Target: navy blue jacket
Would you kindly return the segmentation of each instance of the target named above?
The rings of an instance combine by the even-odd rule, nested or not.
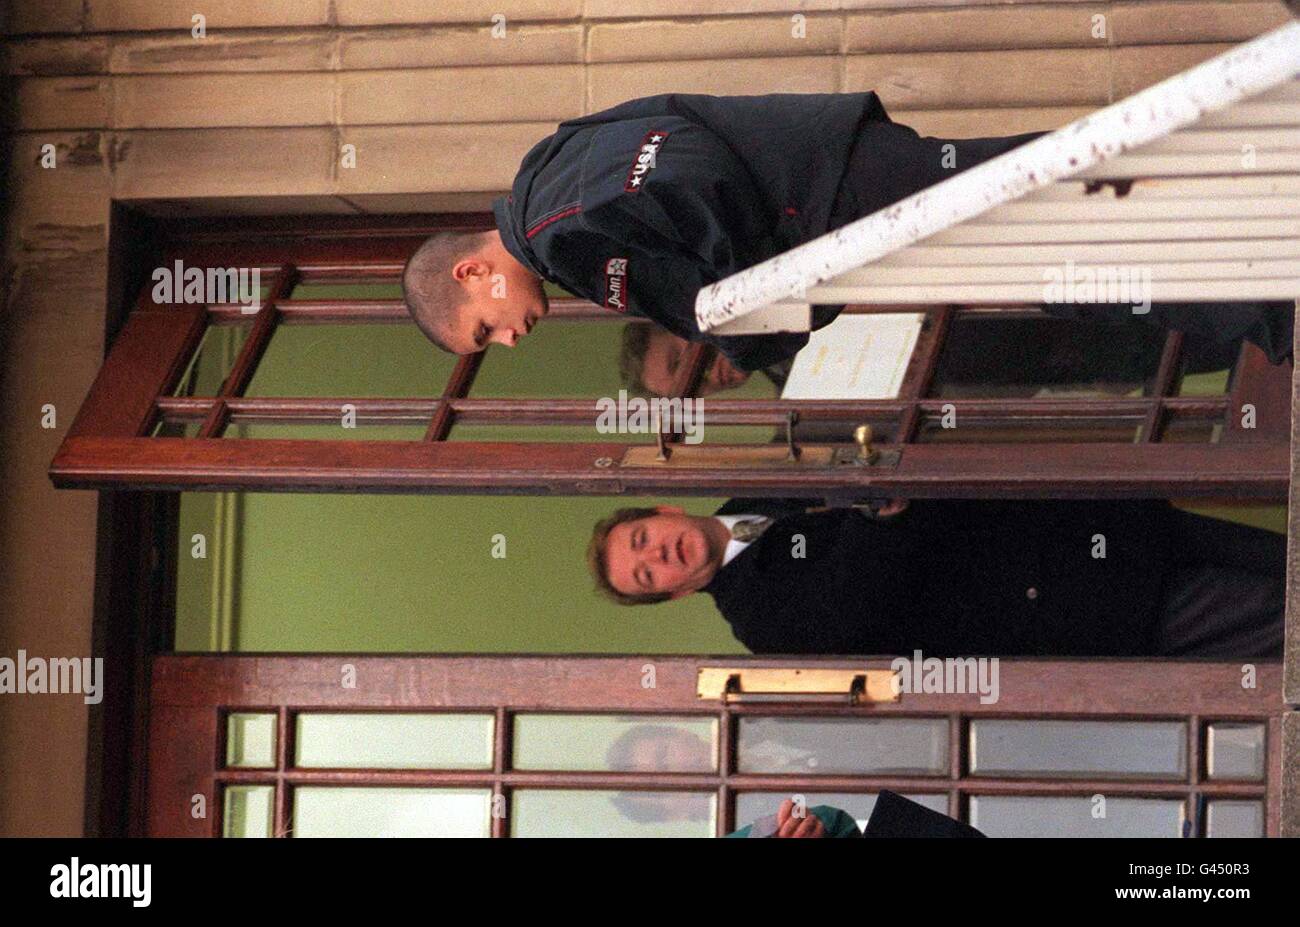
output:
[[[838,94],[784,94],[732,97],[670,93],[632,100],[602,112],[565,122],[526,154],[509,195],[494,202],[494,213],[504,246],[537,275],[613,311],[645,316],[685,339],[710,341],[744,369],[757,369],[786,358],[792,347],[771,336],[701,336],[693,314],[698,289],[826,232],[832,206],[859,126],[866,120],[889,120],[874,92]]]
[[[1152,654],[1171,560],[1173,509],[1162,500],[912,500],[904,513],[874,521],[849,508],[804,513],[808,500],[742,499],[730,500],[717,514],[763,514],[777,519],[764,533],[715,574],[705,589],[742,644],[758,654],[909,655],[918,648],[928,656],[1135,656]],[[1106,537],[1106,557],[1092,556],[1096,533]],[[803,558],[791,557],[795,535],[802,535]]]

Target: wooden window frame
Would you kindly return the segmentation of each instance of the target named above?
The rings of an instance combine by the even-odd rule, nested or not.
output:
[[[894,468],[750,469],[742,467],[683,469],[621,466],[628,444],[603,442],[466,442],[446,440],[454,423],[557,425],[595,422],[596,400],[476,399],[468,394],[484,354],[460,357],[440,395],[420,398],[282,397],[246,398],[241,395],[277,325],[340,322],[412,324],[399,300],[294,300],[287,298],[297,281],[398,278],[407,255],[433,230],[491,228],[486,214],[456,214],[428,220],[268,221],[251,230],[246,223],[179,224],[164,235],[163,266],[258,267],[271,276],[272,288],[228,377],[216,397],[173,397],[171,393],[208,326],[251,318],[235,306],[153,305],[145,287],[49,470],[55,486],[79,488],[519,493],[637,495],[806,495],[844,501],[877,494],[919,497],[1208,496],[1285,499],[1289,475],[1289,417],[1278,404],[1289,401],[1289,366],[1269,366],[1259,349],[1246,345],[1229,395],[1218,397],[1169,396],[1177,382],[1182,338],[1172,333],[1166,341],[1153,395],[1137,399],[927,399],[940,344],[954,314],[1008,311],[951,307],[933,308],[898,399],[868,401],[708,400],[710,423],[782,426],[793,411],[803,422],[889,419],[901,456]],[[1109,421],[1143,426],[1137,443],[918,443],[919,423],[949,406],[971,422]],[[218,438],[228,421],[299,422],[335,421],[344,402],[355,405],[358,424],[425,424],[423,441],[325,441]],[[1227,425],[1218,444],[1160,443],[1170,420],[1217,417]],[[622,319],[578,299],[554,300],[549,320]],[[709,360],[709,350],[696,344],[687,354],[675,387],[689,396]],[[1257,430],[1245,430],[1228,411],[1253,395],[1270,396]],[[149,437],[157,421],[201,421],[198,438]],[[848,312],[896,311],[901,307],[851,306]]]

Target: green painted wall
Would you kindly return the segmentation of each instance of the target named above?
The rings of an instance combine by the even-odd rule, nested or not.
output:
[[[619,606],[597,596],[583,559],[592,524],[620,505],[679,503],[696,513],[710,513],[725,500],[306,494],[186,494],[182,496],[176,648],[183,650],[296,651],[562,652],[715,653],[745,652],[705,595],[637,609]],[[248,395],[425,396],[439,393],[455,359],[434,350],[411,325],[375,326],[281,326],[247,391]],[[616,357],[622,325],[547,322],[514,350],[492,349],[480,371],[472,396],[616,397],[619,386]],[[370,427],[253,425],[231,429],[231,436],[419,440],[424,425]],[[241,336],[228,328],[203,345],[189,392],[211,394],[224,376]],[[454,428],[451,439],[594,440],[591,427],[511,428]],[[771,440],[771,429],[717,429],[709,440]],[[391,295],[388,291],[316,288],[312,295]],[[206,559],[191,557],[195,533],[207,539]],[[492,557],[493,536],[505,535],[506,558]],[[745,387],[754,396],[772,392],[766,381]],[[648,444],[643,434],[599,438]],[[231,536],[226,546],[214,542],[225,528]]]
[[[345,495],[256,494],[244,498],[237,590],[235,650],[413,651],[734,652],[741,650],[707,597],[693,597],[655,607],[624,608],[596,596],[582,559],[591,524],[608,510],[607,501],[583,499]],[[506,558],[492,557],[493,535],[505,535]],[[694,505],[698,512],[710,511],[707,503]]]

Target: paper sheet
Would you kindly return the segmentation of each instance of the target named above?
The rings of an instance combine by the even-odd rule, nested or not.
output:
[[[897,397],[924,320],[924,313],[891,313],[881,314],[842,315],[830,325],[811,333],[809,343],[796,357],[782,394],[782,399],[888,399]]]

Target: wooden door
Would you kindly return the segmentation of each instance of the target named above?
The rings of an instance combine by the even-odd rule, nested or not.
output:
[[[839,806],[864,820],[880,788],[894,790],[998,835],[1159,836],[1277,834],[1280,796],[1280,666],[1182,662],[1008,660],[948,671],[946,695],[925,682],[930,666],[905,667],[888,659],[810,658],[338,656],[162,656],[154,659],[149,725],[148,834],[159,836],[459,835],[496,837],[593,834],[719,836],[774,810],[784,797]]]

